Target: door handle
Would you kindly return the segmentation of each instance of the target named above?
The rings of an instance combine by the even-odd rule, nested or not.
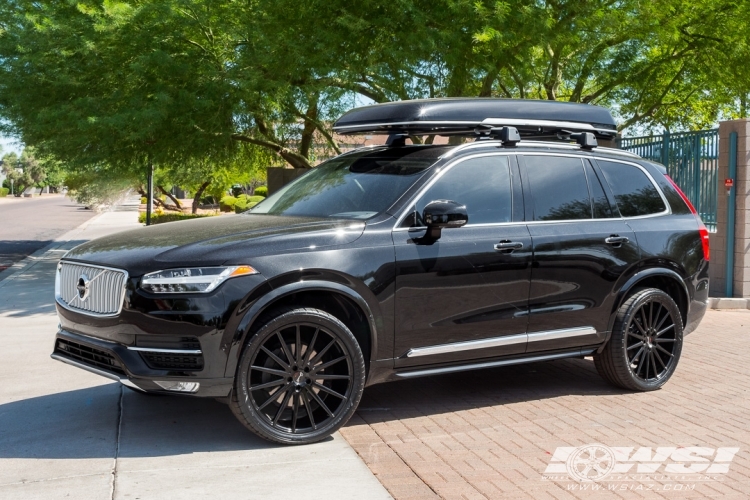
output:
[[[620,245],[629,241],[629,238],[625,237],[621,237],[621,236],[614,234],[609,237],[605,238],[605,243],[613,245]]]
[[[502,252],[509,253],[517,249],[521,249],[524,246],[522,242],[515,242],[507,240],[504,240],[494,245],[494,249]]]

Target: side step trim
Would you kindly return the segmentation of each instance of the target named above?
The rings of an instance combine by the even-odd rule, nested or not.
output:
[[[491,338],[414,348],[410,349],[404,356],[408,358],[457,352],[469,350],[481,349],[535,342],[590,335],[597,335],[596,328],[589,326],[581,327],[569,328],[538,332],[509,335],[500,337]]]
[[[423,376],[444,374],[488,368],[513,365],[526,363],[552,360],[585,356],[593,354],[597,349],[578,349],[574,351],[553,354],[532,356],[528,357],[487,362],[466,365],[435,368],[396,373],[396,378],[414,378]]]

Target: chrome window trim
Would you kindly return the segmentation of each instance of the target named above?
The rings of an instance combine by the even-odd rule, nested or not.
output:
[[[658,184],[650,173],[642,166],[636,163],[623,160],[592,156],[594,160],[608,161],[637,167],[645,174],[661,198],[666,208],[664,211],[654,214],[650,214],[638,216],[621,217],[626,220],[641,219],[672,214],[671,206],[665,196]],[[608,182],[606,178],[604,182]]]
[[[61,259],[56,268],[55,291],[55,302],[65,309],[74,312],[93,317],[103,318],[116,317],[120,315],[123,308],[125,295],[129,278],[129,274],[126,270],[117,268]],[[62,299],[60,285],[61,275],[60,277],[61,267],[64,264],[77,265],[123,273],[124,275],[123,285],[120,296],[119,305],[117,312],[109,314],[96,313],[71,307]]]
[[[479,153],[454,159],[443,167],[438,167],[438,171],[428,183],[423,186],[419,190],[406,205],[406,207],[397,218],[397,221],[393,228],[394,231],[401,229],[406,230],[410,229],[414,230],[416,228],[398,228],[409,213],[409,207],[413,201],[417,200],[438,180],[449,170],[461,162],[476,158],[491,156],[508,156],[516,154],[514,151],[493,151],[489,152]],[[513,222],[501,224],[513,224]],[[468,223],[464,228],[470,226]]]
[[[507,335],[505,336],[483,339],[436,345],[409,349],[405,355],[405,357],[409,358],[473,350],[512,345],[527,342],[535,342],[590,335],[597,335],[597,330],[592,326],[583,326],[581,327],[576,327],[528,333]]]
[[[455,159],[444,166],[440,167],[440,171],[424,186],[420,189],[397,218],[397,221],[393,228],[394,232],[411,230],[416,231],[426,229],[426,226],[406,228],[399,227],[408,214],[413,201],[417,200],[441,177],[451,168],[462,161],[485,156],[503,156],[508,155],[527,156],[553,156],[574,157],[582,160],[587,158],[597,160],[610,161],[637,167],[644,173],[657,191],[667,210],[658,213],[639,216],[603,218],[595,219],[573,219],[542,221],[517,221],[500,223],[468,224],[461,227],[499,226],[525,224],[547,224],[568,223],[585,221],[590,222],[618,220],[635,220],[672,215],[671,207],[662,191],[651,174],[639,164],[619,159],[613,159],[595,155],[587,156],[571,153],[541,152],[513,151],[492,151],[490,152],[479,153]]]
[[[191,354],[198,355],[202,354],[202,350],[199,349],[195,350],[159,348],[139,347],[126,346],[128,350],[142,352],[166,353],[177,354]]]

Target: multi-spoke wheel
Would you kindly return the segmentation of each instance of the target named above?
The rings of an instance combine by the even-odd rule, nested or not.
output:
[[[635,293],[625,301],[618,312],[611,338],[600,354],[594,357],[596,368],[603,377],[612,383],[624,388],[644,391],[658,389],[669,379],[674,372],[681,353],[683,328],[681,316],[678,307],[670,296],[658,289],[645,289]]]
[[[288,444],[311,443],[327,437],[348,421],[358,405],[364,385],[365,369],[362,352],[354,336],[344,324],[332,315],[316,309],[301,308],[280,313],[260,329],[246,345],[239,365],[230,406],[243,424],[265,439]]]

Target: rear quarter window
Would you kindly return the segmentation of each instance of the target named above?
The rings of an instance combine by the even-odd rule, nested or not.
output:
[[[619,211],[623,217],[632,217],[656,214],[664,212],[667,208],[662,198],[650,178],[638,167],[622,163],[597,160],[601,170],[614,195]]]

